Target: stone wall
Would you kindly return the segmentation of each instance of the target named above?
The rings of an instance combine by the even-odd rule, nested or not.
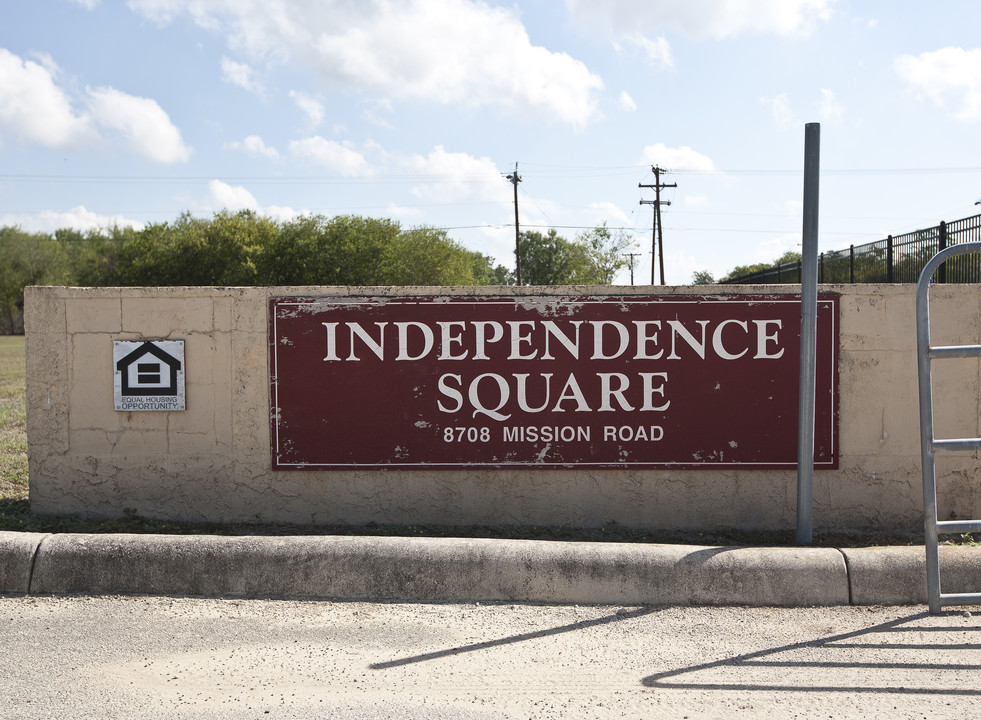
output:
[[[609,522],[648,528],[792,528],[795,520],[796,472],[792,470],[386,470],[275,472],[271,470],[268,335],[269,298],[282,296],[584,294],[585,288],[87,288],[37,287],[26,290],[27,400],[31,507],[37,513],[115,517],[130,513],[161,519],[221,522],[496,524],[601,526]],[[816,471],[814,521],[816,529],[915,529],[922,524],[913,285],[846,285],[821,287],[819,291],[840,293],[840,469]],[[184,412],[116,412],[113,407],[112,340],[185,339],[187,408]],[[938,437],[978,437],[981,364],[975,359],[936,363],[935,398]],[[935,286],[932,303],[934,344],[976,343],[981,335],[981,288],[975,285]],[[981,516],[977,453],[938,458],[941,518]],[[790,286],[727,288],[654,288],[656,294],[765,293],[793,292]],[[650,287],[591,288],[603,294],[651,294]]]

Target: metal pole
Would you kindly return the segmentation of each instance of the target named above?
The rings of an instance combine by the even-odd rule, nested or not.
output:
[[[939,227],[938,253],[946,249],[948,240],[947,233],[946,222],[941,220]],[[947,264],[945,262],[940,265],[937,275],[937,283],[947,283]]]
[[[660,190],[662,186],[660,182],[660,167],[654,167],[655,181],[655,188],[656,198],[655,202],[656,224],[658,235],[658,252],[660,275],[660,284],[665,286],[664,269],[663,236],[663,230],[660,209],[661,204],[660,195]],[[653,284],[653,269],[652,267],[652,286]]]
[[[519,221],[518,198],[518,191],[517,186],[521,179],[518,173],[518,164],[516,161],[514,175],[509,177],[513,185],[514,197],[515,231],[515,245],[516,267],[516,284],[520,287],[522,283],[521,272],[520,237]]]
[[[657,217],[656,202],[654,202],[655,208],[652,223],[652,249],[651,253],[652,257],[651,278],[651,285],[655,285],[656,262],[657,238]]]
[[[887,282],[890,283],[894,282],[894,270],[893,272],[894,257],[893,238],[891,234],[887,238]]]
[[[802,248],[800,367],[799,386],[799,420],[796,539],[799,545],[809,545],[812,540],[813,517],[814,450],[816,350],[817,300],[818,212],[820,164],[820,123],[807,123],[805,127]]]

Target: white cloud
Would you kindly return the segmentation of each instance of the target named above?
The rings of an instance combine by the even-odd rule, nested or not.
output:
[[[60,229],[71,228],[83,231],[91,229],[102,229],[114,226],[125,227],[133,227],[138,230],[143,229],[144,223],[134,220],[128,219],[120,215],[109,216],[97,214],[80,205],[68,211],[56,211],[52,210],[29,214],[25,213],[9,213],[0,215],[0,226],[16,225],[28,232],[47,232],[52,233]]]
[[[618,206],[611,202],[606,201],[604,202],[594,202],[589,205],[592,218],[592,222],[597,223],[610,222],[614,224],[626,225],[630,223],[629,215]]]
[[[49,56],[39,56],[38,62],[23,59],[0,47],[0,138],[5,135],[54,148],[77,147],[97,140],[98,134],[90,119],[74,111],[70,96],[56,83],[58,69]]]
[[[703,173],[719,173],[712,160],[705,155],[697,152],[686,146],[675,148],[670,148],[661,143],[644,147],[640,161],[644,164],[653,164],[672,171],[689,171]]]
[[[125,139],[134,151],[159,162],[187,161],[191,150],[184,144],[179,131],[153,99],[136,97],[108,87],[87,89],[85,99],[74,98],[60,83],[60,69],[49,55],[38,55],[36,60],[25,60],[0,47],[0,140],[7,134],[19,141],[27,141],[53,148],[80,148],[97,144],[102,138],[99,128],[115,131]],[[87,106],[87,112],[76,110],[74,106],[77,99]]]
[[[304,93],[291,90],[289,96],[297,107],[306,115],[309,128],[314,129],[322,123],[326,114],[323,104],[314,98]]]
[[[396,205],[395,203],[390,203],[386,210],[386,215],[401,220],[421,220],[426,215],[421,209]]]
[[[363,117],[366,122],[375,126],[390,130],[394,129],[394,125],[387,120],[379,116],[373,111],[370,109],[366,109],[363,113]]]
[[[203,209],[212,212],[219,212],[225,210],[232,212],[238,212],[244,210],[250,210],[258,214],[282,221],[286,221],[302,215],[309,215],[308,210],[298,211],[292,208],[272,205],[264,207],[260,205],[254,196],[244,186],[232,186],[220,180],[214,179],[208,183],[208,195],[203,204]]]
[[[248,91],[260,96],[264,94],[264,88],[262,84],[258,79],[252,67],[247,64],[235,61],[225,56],[221,58],[222,79],[227,82],[240,87]]]
[[[759,99],[761,103],[769,108],[773,118],[777,125],[784,127],[800,124],[791,106],[789,97],[785,92],[772,97]]]
[[[93,117],[102,126],[119,132],[134,152],[161,163],[188,162],[192,150],[184,142],[178,129],[171,121],[168,115],[154,100],[130,95],[109,87],[89,89],[90,106]]]
[[[627,36],[625,39],[628,44],[636,46],[642,49],[649,63],[655,67],[666,68],[674,68],[674,61],[670,46],[667,40],[663,36],[653,40],[640,33],[634,33]]]
[[[208,183],[208,196],[209,204],[216,210],[227,210],[233,212],[244,210],[258,210],[259,206],[254,196],[245,188],[241,186],[232,186],[219,180],[215,179]]]
[[[905,55],[896,59],[894,66],[898,74],[916,91],[924,95],[941,107],[953,106],[956,118],[964,120],[981,119],[981,49],[965,50],[953,46],[935,51],[922,53],[918,56]]]
[[[628,111],[635,111],[637,108],[636,102],[634,100],[626,91],[620,92],[619,100],[620,106],[624,109]]]
[[[413,188],[412,193],[420,198],[429,200],[454,201],[473,197],[504,202],[510,201],[511,195],[504,186],[506,182],[496,165],[487,157],[477,158],[467,154],[447,152],[442,146],[437,146],[427,156],[417,155],[400,158],[397,162],[405,171],[425,177],[425,182]]]
[[[566,0],[568,11],[580,25],[593,29],[600,27],[620,36],[671,25],[690,35],[724,38],[749,32],[768,33],[783,35],[809,31],[816,23],[830,20],[835,0],[670,0],[603,0]]]
[[[93,10],[99,5],[101,0],[70,0],[73,2],[78,5],[79,5],[88,10]]]
[[[129,7],[158,22],[169,22],[185,12],[196,24],[223,35],[232,49],[258,59],[300,63],[314,68],[325,82],[389,97],[524,111],[530,109],[580,129],[598,118],[597,95],[604,83],[581,62],[566,54],[533,45],[515,8],[492,6],[478,0],[378,0],[360,3],[343,0],[275,0],[232,2],[228,0],[129,0]]]
[[[351,177],[371,175],[371,167],[364,155],[348,145],[329,140],[318,135],[304,139],[291,141],[289,145],[289,151],[291,156],[298,158],[311,160],[342,175]]]
[[[237,141],[226,144],[224,148],[244,152],[255,157],[260,157],[276,161],[283,160],[280,154],[275,148],[266,146],[261,137],[257,135],[251,135],[246,137],[243,141]]]
[[[822,98],[819,107],[819,111],[822,121],[829,122],[838,122],[844,117],[844,108],[838,100],[834,92],[828,89],[821,89]]]

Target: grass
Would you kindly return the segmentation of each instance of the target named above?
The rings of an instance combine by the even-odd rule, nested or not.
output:
[[[159,521],[128,514],[116,519],[98,520],[75,516],[37,516],[30,512],[28,497],[24,336],[0,336],[0,530],[42,532],[209,534],[230,535],[347,535],[421,537],[455,537],[581,541],[696,544],[719,546],[788,546],[796,544],[794,531],[748,531],[744,530],[690,531],[658,531],[631,529],[612,521],[599,528],[577,528],[565,526],[477,526],[409,525],[317,526],[277,524],[205,524]],[[820,547],[843,547],[922,544],[922,538],[910,534],[881,532],[815,533],[813,545]],[[980,544],[968,535],[950,540],[962,544]]]
[[[27,500],[28,494],[27,445],[25,414],[25,369],[24,338],[17,336],[0,336],[0,499]]]

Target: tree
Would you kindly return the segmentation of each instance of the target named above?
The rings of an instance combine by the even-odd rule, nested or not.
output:
[[[794,251],[787,251],[771,263],[758,263],[750,265],[741,266],[737,266],[724,276],[719,279],[719,282],[725,282],[748,275],[761,272],[780,265],[798,262],[801,258],[801,253]]]
[[[698,270],[693,273],[692,280],[690,284],[696,286],[716,284],[716,280],[711,272],[707,270]]]
[[[3,317],[5,333],[12,334],[23,332],[24,287],[33,285],[64,282],[67,275],[67,265],[60,245],[52,236],[45,233],[28,233],[16,226],[0,227],[0,313]]]
[[[580,284],[585,276],[591,277],[590,270],[586,263],[587,255],[583,250],[559,235],[555,229],[551,229],[545,234],[535,231],[522,231],[519,236],[518,248],[520,253],[522,280],[524,285],[549,285]]]
[[[473,267],[474,284],[482,286],[487,285],[511,285],[515,283],[515,276],[512,270],[500,264],[495,265],[494,258],[472,250],[470,254]]]
[[[400,231],[394,241],[385,247],[380,272],[384,284],[395,285],[425,285],[438,286],[474,284],[473,262],[468,252],[460,245],[447,237],[445,230],[426,227],[419,227],[406,231]]]
[[[634,241],[623,231],[611,232],[604,221],[602,225],[581,233],[577,238],[578,241],[587,244],[591,252],[597,277],[596,284],[608,285],[612,283],[617,273],[627,265],[627,251],[634,247]]]
[[[55,236],[66,258],[68,269],[68,282],[81,286],[99,286],[122,285],[124,281],[120,274],[120,254],[127,243],[132,242],[136,236],[137,231],[131,227],[121,227],[114,225],[103,230],[95,228],[84,231],[69,228],[56,230]]]
[[[624,233],[612,234],[605,224],[580,234],[573,242],[563,238],[552,228],[545,234],[535,231],[525,231],[520,234],[519,242],[523,285],[555,285],[574,284],[609,285],[619,270],[627,264],[624,250],[630,246],[630,241]]]
[[[339,216],[328,219],[321,216],[311,216],[291,220],[283,224],[277,233],[269,238],[255,257],[257,283],[269,285],[456,285],[495,284],[501,281],[498,271],[491,266],[491,258],[470,251],[448,236],[444,230],[430,227],[402,228],[398,222],[353,216]]]
[[[320,284],[316,279],[322,257],[320,252],[323,229],[327,221],[322,215],[297,217],[281,224],[278,229],[257,252],[254,260],[256,269],[256,283],[260,285],[303,285]]]

